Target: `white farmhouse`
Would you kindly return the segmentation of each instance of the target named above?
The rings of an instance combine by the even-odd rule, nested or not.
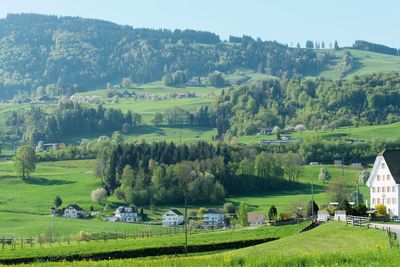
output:
[[[79,206],[75,204],[70,204],[65,208],[63,216],[67,218],[80,218],[83,214],[83,209]]]
[[[183,223],[184,221],[184,217],[182,213],[179,210],[175,209],[171,209],[163,215],[162,220],[162,224],[166,226],[170,226],[179,225]]]
[[[400,206],[399,207],[400,177],[400,149],[386,149],[378,154],[373,166],[370,176],[366,183],[370,190],[370,207],[374,209],[376,205],[381,204],[385,205],[387,208],[387,214],[394,216],[399,216],[399,212]]]
[[[117,208],[115,212],[115,217],[117,220],[118,221],[123,222],[127,222],[132,223],[138,220],[138,213],[136,208],[120,206],[120,207]]]
[[[208,209],[203,215],[203,225],[207,227],[221,227],[225,225],[225,216],[224,212],[221,211],[216,209]]]
[[[334,220],[337,221],[346,221],[346,211],[344,210],[336,210],[334,216]]]

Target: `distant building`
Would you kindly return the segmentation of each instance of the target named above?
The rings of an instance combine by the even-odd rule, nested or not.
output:
[[[318,212],[317,220],[320,222],[327,222],[329,218],[329,214],[328,211],[320,210]]]
[[[162,217],[162,224],[166,226],[176,226],[182,224],[184,221],[184,217],[182,213],[179,210],[175,209],[170,209],[169,211],[165,213]]]
[[[225,215],[223,211],[216,209],[208,209],[203,215],[203,226],[210,228],[216,228],[225,226]]]
[[[79,218],[83,216],[83,214],[84,210],[78,205],[74,204],[70,204],[64,209],[64,213],[63,216],[67,218]]]
[[[261,225],[266,224],[266,216],[263,214],[249,214],[248,217],[248,221],[249,225],[253,226],[257,225]]]
[[[139,217],[138,216],[137,208],[136,207],[132,208],[133,207],[127,207],[121,206],[117,208],[114,214],[115,214],[116,221],[133,223],[134,222],[138,221]]]
[[[335,211],[334,220],[337,221],[346,221],[346,211],[344,210],[337,210]]]
[[[189,86],[201,86],[202,84],[201,85],[201,81],[200,77],[192,77],[187,83],[186,85]]]

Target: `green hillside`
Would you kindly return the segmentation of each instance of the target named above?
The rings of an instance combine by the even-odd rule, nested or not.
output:
[[[331,60],[324,70],[313,76],[320,77],[324,77],[335,80],[340,78],[340,73],[339,66],[341,59],[346,51],[350,52],[354,59],[354,66],[352,71],[347,74],[345,78],[351,77],[355,75],[360,75],[381,72],[400,71],[400,56],[395,56],[372,52],[352,49],[344,49],[340,50],[327,50],[335,56],[335,58]]]

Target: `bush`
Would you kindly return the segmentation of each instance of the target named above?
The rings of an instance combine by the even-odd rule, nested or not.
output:
[[[104,205],[107,201],[107,193],[105,189],[101,188],[97,189],[96,188],[93,192],[92,190],[91,197],[94,202]]]
[[[92,234],[84,231],[81,231],[77,234],[76,239],[78,241],[90,241],[92,238]]]
[[[233,203],[229,202],[228,202],[224,204],[223,208],[226,213],[234,213],[236,212],[236,208]]]
[[[376,212],[377,210],[377,215],[381,217],[383,217],[387,215],[387,209],[385,205],[383,204],[379,204],[375,206]]]

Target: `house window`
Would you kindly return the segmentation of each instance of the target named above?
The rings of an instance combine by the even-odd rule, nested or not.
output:
[[[389,182],[390,178],[390,174],[387,174],[387,179]]]
[[[391,203],[391,199],[389,198],[387,198],[387,204],[390,205]]]
[[[387,186],[387,192],[390,192],[390,186]]]
[[[380,193],[380,187],[377,187],[377,192]]]
[[[392,204],[396,204],[396,198],[392,198]]]
[[[375,202],[375,198],[372,198],[372,203],[374,206]]]
[[[377,198],[377,204],[380,204],[380,198]]]
[[[386,192],[385,191],[385,187],[382,187],[382,193]]]
[[[395,186],[392,186],[392,192],[395,192]]]
[[[375,193],[376,191],[375,187],[372,187],[372,192]]]
[[[377,181],[380,181],[380,175],[377,175]]]
[[[386,165],[385,163],[382,163],[381,166],[382,169],[385,169]]]

